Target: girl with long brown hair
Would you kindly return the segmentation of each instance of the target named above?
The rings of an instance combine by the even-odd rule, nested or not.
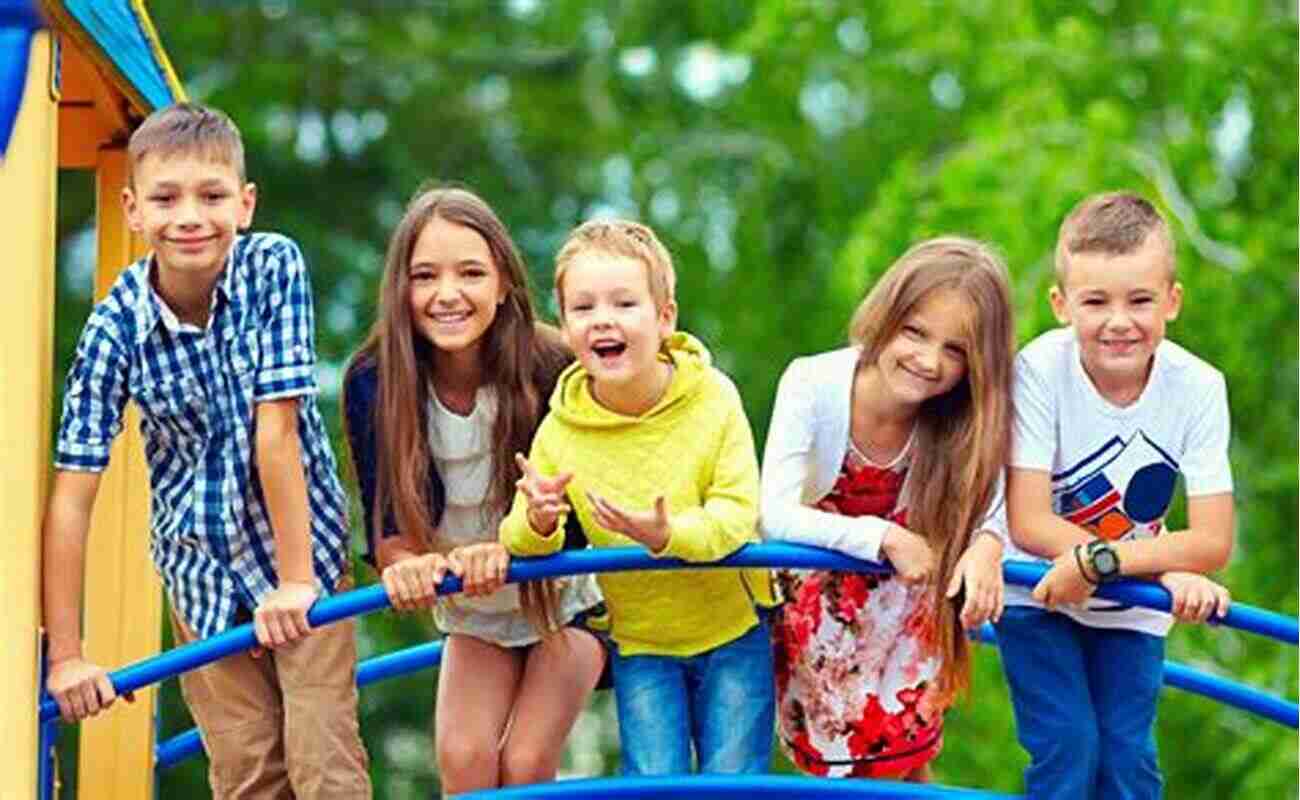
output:
[[[775,628],[778,728],[784,747],[801,770],[820,775],[929,780],[929,762],[941,751],[943,712],[968,685],[969,655],[965,630],[1000,616],[1002,606],[1001,554],[1007,537],[1002,489],[1010,442],[1010,383],[1015,339],[1006,266],[986,245],[967,239],[945,236],[913,246],[881,278],[856,311],[850,324],[851,347],[794,360],[781,377],[762,464],[761,527],[765,537],[826,546],[866,560],[889,559],[893,576],[816,571],[778,573],[786,598]]]
[[[553,779],[567,734],[601,675],[607,659],[602,641],[583,625],[601,605],[599,591],[589,575],[558,584],[504,585],[509,556],[497,540],[497,530],[521,476],[513,454],[527,451],[560,371],[573,359],[554,329],[535,320],[524,263],[504,226],[482,198],[459,188],[434,188],[415,195],[389,242],[376,322],[348,366],[344,382],[345,423],[363,503],[369,549],[393,606],[401,611],[432,607],[437,625],[447,636],[439,677],[435,731],[442,788],[446,794]],[[464,597],[438,600],[435,588],[448,571],[463,578]]]

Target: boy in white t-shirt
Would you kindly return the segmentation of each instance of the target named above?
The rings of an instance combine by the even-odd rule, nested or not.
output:
[[[1170,614],[1089,598],[1098,585],[1125,575],[1155,578],[1172,593],[1174,616],[1191,622],[1228,612],[1228,591],[1201,575],[1224,566],[1233,544],[1233,495],[1228,453],[1229,415],[1223,374],[1163,335],[1180,310],[1183,289],[1175,279],[1174,245],[1166,222],[1146,199],[1123,192],[1087,197],[1061,225],[1056,252],[1057,285],[1050,290],[1051,306],[1065,328],[1049,331],[1023,348],[1016,361],[1014,446],[1008,481],[1008,509],[1012,541],[1005,558],[1051,561],[1051,569],[1032,591],[1009,585],[997,633],[1015,710],[1019,740],[1033,759],[1025,775],[1027,796],[1037,799],[1159,798],[1162,792],[1153,729],[1163,670],[1164,638],[1172,623]],[[1167,532],[1163,523],[1180,474],[1188,496],[1188,530]]]

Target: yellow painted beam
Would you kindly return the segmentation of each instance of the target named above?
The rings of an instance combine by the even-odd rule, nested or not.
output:
[[[5,737],[0,764],[0,798],[34,798],[37,779],[37,740],[38,643],[41,538],[40,529],[49,480],[52,383],[57,125],[57,105],[51,94],[51,38],[44,30],[33,37],[22,102],[7,154],[0,161],[0,240],[5,243],[8,268],[0,270],[0,341],[5,342],[0,360],[0,442],[6,479],[0,482],[9,540],[0,555],[0,583],[4,592],[5,611],[0,616],[0,676],[0,728]]]
[[[86,573],[84,612],[84,649],[87,659],[112,669],[157,654],[161,644],[162,589],[149,553],[149,485],[137,410],[132,403],[128,408],[123,431],[113,445],[109,468],[102,477],[91,522]],[[82,724],[78,773],[79,800],[133,800],[151,797],[153,782],[154,709],[157,691],[153,687],[137,692],[135,704],[118,703],[110,712]],[[100,148],[96,173],[97,231],[96,301],[105,295],[122,269],[145,253],[145,243],[129,231],[120,196],[126,180],[126,150],[121,145]]]

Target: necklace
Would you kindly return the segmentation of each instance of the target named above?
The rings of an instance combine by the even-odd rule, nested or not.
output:
[[[908,448],[917,427],[914,423],[901,443],[887,440],[883,443],[872,438],[868,432],[864,431],[857,433],[850,431],[850,446],[861,456],[866,460],[878,466],[888,466],[898,459]]]

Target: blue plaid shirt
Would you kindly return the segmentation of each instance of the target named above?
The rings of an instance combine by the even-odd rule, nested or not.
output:
[[[207,329],[181,323],[155,292],[149,280],[152,256],[138,261],[122,273],[105,299],[95,306],[82,333],[67,381],[54,465],[63,470],[101,471],[108,465],[111,442],[121,430],[124,404],[132,398],[142,411],[141,427],[151,482],[151,553],[176,610],[195,633],[205,638],[232,626],[241,608],[251,610],[278,585],[274,539],[254,456],[254,412],[257,402],[298,396],[298,418],[309,499],[314,572],[325,592],[335,587],[347,560],[347,504],[316,398],[313,309],[304,257],[294,241],[274,233],[238,236],[214,292]]]

